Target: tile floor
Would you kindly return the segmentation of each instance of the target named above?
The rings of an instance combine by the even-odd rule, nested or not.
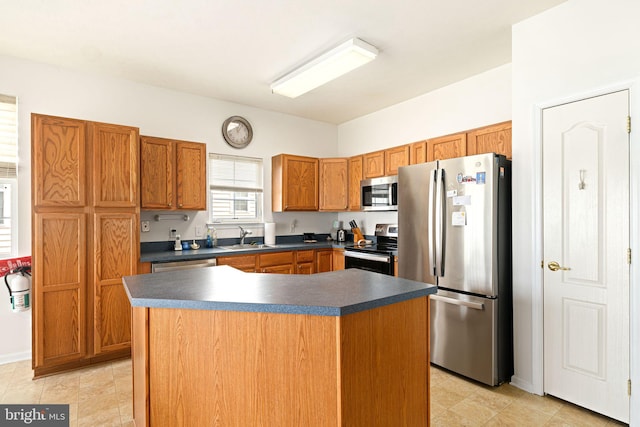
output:
[[[431,373],[431,425],[436,427],[467,426],[516,426],[520,427],[555,426],[573,427],[618,426],[627,425],[550,396],[540,396],[528,393],[508,384],[503,384],[498,387],[491,387],[464,379],[447,371],[432,366]]]
[[[508,384],[495,388],[470,381],[433,366],[431,372],[431,425],[448,427],[459,426],[574,426],[578,427],[599,426],[622,426],[623,424],[549,396],[543,397],[527,393]],[[0,403],[70,403],[70,426],[76,427],[92,426],[133,426],[132,407],[131,361],[127,359],[33,380],[30,360],[0,365]]]
[[[133,427],[132,414],[132,382],[131,359],[125,359],[33,380],[33,373],[30,360],[0,365],[0,404],[15,403],[66,403],[70,404],[70,426],[76,427],[121,426]]]

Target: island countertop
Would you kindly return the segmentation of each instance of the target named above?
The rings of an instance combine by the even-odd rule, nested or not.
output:
[[[307,275],[245,273],[228,266],[211,267],[123,277],[124,286],[132,306],[138,307],[236,311],[245,312],[262,312],[336,316],[367,310],[436,293],[437,288],[433,285],[356,269],[351,269]]]

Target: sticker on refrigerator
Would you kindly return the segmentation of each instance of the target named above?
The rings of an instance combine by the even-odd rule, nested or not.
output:
[[[453,206],[461,206],[470,205],[471,203],[471,196],[469,195],[465,195],[463,196],[459,196],[453,197]]]
[[[447,193],[447,198],[457,197],[457,190],[448,190]]]
[[[463,212],[453,212],[452,217],[452,226],[465,226],[466,224],[466,217],[465,212],[461,211]]]
[[[470,175],[464,175],[461,173],[460,172],[457,176],[457,182],[460,183],[475,183],[477,178]]]
[[[485,184],[486,180],[486,172],[477,172],[476,175],[476,183],[479,184]]]

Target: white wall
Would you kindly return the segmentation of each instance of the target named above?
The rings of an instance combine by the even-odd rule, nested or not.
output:
[[[17,96],[19,112],[19,147],[18,256],[31,254],[30,114],[38,113],[140,127],[141,134],[207,143],[208,152],[229,153],[263,158],[265,166],[265,218],[278,222],[277,229],[278,234],[290,234],[289,224],[292,219],[297,219],[298,226],[295,233],[310,232],[328,232],[335,214],[320,213],[290,214],[271,214],[271,156],[280,153],[300,154],[322,157],[331,157],[337,155],[337,126],[198,96],[166,90],[132,82],[83,74],[41,64],[0,56],[0,93]],[[4,294],[1,296],[0,311],[0,363],[30,357],[31,343],[31,320],[29,314],[12,314]],[[253,124],[254,140],[248,148],[241,150],[232,149],[222,140],[221,123],[231,115],[243,115]],[[186,238],[194,238],[194,225],[207,223],[206,213],[192,213],[193,220],[188,223],[178,222],[174,224]],[[152,223],[152,233],[140,235],[143,240],[167,239],[171,222]],[[232,237],[237,237],[237,230],[232,230]]]
[[[540,348],[534,348],[535,330],[540,327],[536,314],[540,312],[539,274],[541,235],[537,197],[540,186],[539,158],[538,125],[535,114],[538,107],[618,84],[640,76],[640,27],[637,22],[640,15],[640,2],[633,0],[571,0],[551,10],[513,26],[513,60],[512,65],[513,91],[514,263],[515,332],[516,374],[513,379],[519,387],[538,392],[542,391]],[[632,132],[632,160],[637,166],[638,160],[633,158],[633,153],[638,153],[638,132]],[[633,229],[638,230],[637,218],[638,204],[636,195],[632,193],[632,210],[636,211]],[[631,118],[638,116],[637,101],[631,104]],[[639,322],[637,317],[631,319],[632,333]],[[640,407],[640,401],[634,396],[635,408]],[[632,304],[639,305],[637,293]]]
[[[343,124],[338,126],[339,156],[351,156],[418,141],[433,137],[442,136],[511,119],[511,65],[507,64],[418,97]],[[339,218],[347,224],[350,219],[356,219],[366,234],[373,234],[376,223],[397,223],[397,213],[366,213],[352,212],[339,214]]]

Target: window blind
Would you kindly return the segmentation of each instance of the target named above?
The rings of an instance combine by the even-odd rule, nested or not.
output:
[[[16,97],[0,94],[0,178],[17,178],[18,149],[18,133],[17,106]]]
[[[210,213],[212,222],[262,222],[263,168],[262,159],[209,153],[209,185],[211,197],[211,208]]]

